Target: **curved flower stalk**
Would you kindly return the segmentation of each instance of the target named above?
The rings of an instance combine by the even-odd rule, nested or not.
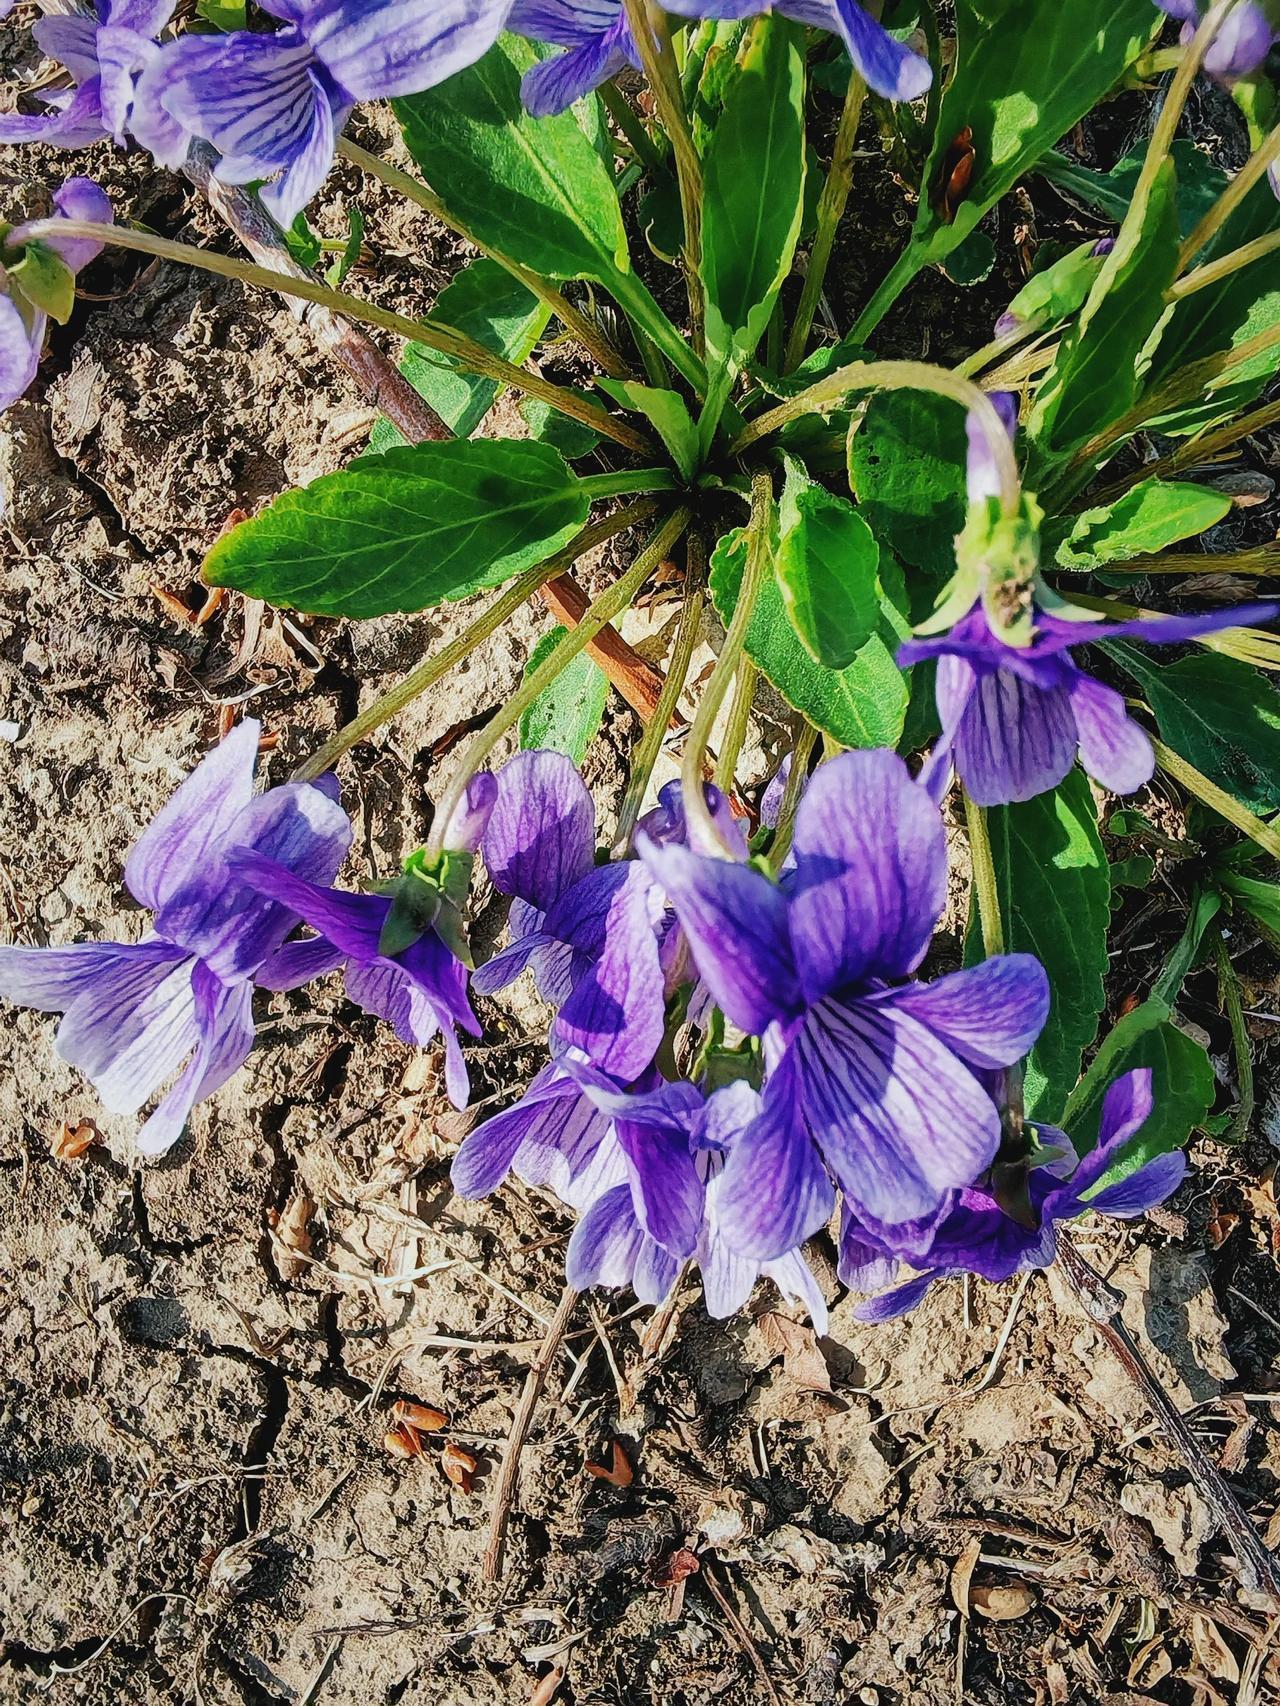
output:
[[[1000,1142],[1000,1115],[979,1074],[1010,1066],[1024,1055],[1046,1021],[1050,991],[1042,967],[1028,955],[1006,955],[924,986],[913,981],[945,902],[946,840],[937,809],[897,756],[881,750],[842,754],[817,771],[797,808],[791,861],[778,884],[750,865],[641,841],[640,856],[668,895],[690,943],[700,974],[728,1019],[748,1033],[764,1036],[767,1071],[761,1110],[729,1154],[718,1205],[725,1236],[742,1254],[770,1260],[797,1246],[830,1218],[837,1186],[858,1216],[895,1225],[937,1215],[950,1190],[972,1183],[991,1163]]]
[[[263,853],[247,848],[233,849],[226,858],[232,873],[249,887],[292,908],[317,935],[281,946],[256,974],[259,987],[275,991],[293,990],[321,976],[342,968],[348,997],[368,1012],[390,1023],[403,1042],[425,1048],[441,1035],[445,1048],[446,1088],[456,1108],[466,1107],[470,1082],[455,1027],[478,1037],[483,1033],[467,997],[468,958],[460,922],[474,856],[498,790],[493,777],[483,773],[472,779],[463,809],[451,827],[438,873],[427,872],[412,860],[402,879],[385,894],[354,894],[310,882]]]
[[[265,896],[236,878],[232,850],[249,849],[294,878],[321,884],[333,878],[349,850],[353,832],[330,777],[314,784],[285,784],[255,798],[252,789],[261,724],[246,719],[197,767],[143,833],[125,865],[125,883],[137,901],[152,912],[152,929],[135,943],[87,943],[58,948],[0,948],[0,994],[14,1003],[64,1015],[57,1034],[57,1053],[91,1080],[109,1112],[135,1113],[185,1064],[180,1076],[141,1128],[137,1144],[144,1155],[162,1155],[177,1140],[193,1107],[219,1089],[247,1060],[254,1038],[251,1006],[254,979],[300,921],[287,902]]]
[[[942,732],[921,777],[937,798],[945,791],[953,766],[975,804],[989,806],[1027,800],[1060,784],[1077,760],[1103,786],[1123,796],[1149,782],[1156,764],[1150,738],[1128,714],[1123,696],[1082,669],[1072,654],[1080,645],[1127,637],[1151,644],[1175,644],[1224,629],[1274,622],[1280,603],[1256,603],[1193,615],[1106,621],[1098,612],[1073,605],[1043,584],[1038,571],[1038,510],[1028,498],[1025,513],[1010,529],[995,515],[994,466],[987,441],[970,420],[968,473],[969,523],[956,544],[961,571],[940,599],[940,608],[897,653],[901,666],[938,658],[936,697]],[[1011,437],[1016,429],[1016,399],[1006,392],[994,396]]]
[[[328,176],[337,140],[356,102],[403,95],[428,89],[475,62],[490,48],[505,25],[511,0],[294,0],[263,0],[263,7],[285,25],[270,36],[240,30],[224,36],[188,35],[167,45],[148,64],[136,90],[132,131],[162,164],[181,165],[192,137],[210,142],[222,156],[215,174],[227,184],[269,179],[261,199],[281,225],[288,228]]]
[[[31,31],[42,52],[64,64],[72,79],[72,89],[45,93],[40,97],[49,110],[43,115],[0,114],[0,143],[40,142],[70,149],[82,148],[109,136],[122,146],[130,124],[137,77],[160,51],[154,39],[167,27],[175,8],[175,0],[95,0],[91,10],[41,17]]]
[[[477,972],[473,984],[479,994],[494,994],[531,966],[541,995],[559,1009],[553,1032],[553,1045],[578,1047],[599,1067],[625,1082],[636,1078],[653,1063],[664,1029],[664,981],[659,952],[662,898],[642,865],[632,861],[595,866],[595,806],[571,760],[556,751],[518,753],[499,773],[497,798],[482,844],[486,867],[498,891],[512,896],[510,945]]]
[[[22,228],[7,232],[0,226],[0,258],[6,263],[0,270],[0,413],[21,398],[36,377],[50,311],[64,319],[70,310],[73,277],[101,253],[102,243],[79,238],[50,235],[40,244],[32,244],[33,256],[15,259],[23,245]],[[92,180],[78,177],[67,179],[54,196],[55,218],[110,224],[114,215],[107,194]],[[42,254],[54,260],[53,278],[40,263]],[[27,272],[35,270],[35,278],[28,281]]]
[[[1041,1146],[1055,1158],[1030,1170],[1027,1182],[1030,1213],[1026,1223],[1010,1217],[990,1190],[974,1187],[957,1192],[940,1221],[907,1257],[920,1276],[857,1307],[860,1320],[885,1321],[913,1308],[936,1281],[960,1273],[971,1273],[994,1283],[1032,1269],[1049,1267],[1057,1257],[1057,1223],[1073,1220],[1091,1210],[1125,1219],[1136,1218],[1167,1199],[1179,1186],[1186,1172],[1186,1157],[1180,1150],[1160,1155],[1109,1185],[1101,1182],[1152,1113],[1152,1074],[1148,1068],[1126,1073],[1111,1085],[1104,1100],[1097,1145],[1080,1161],[1067,1134],[1047,1125],[1036,1128]],[[855,1290],[868,1290],[892,1277],[900,1251],[847,1218],[842,1231],[840,1278]]]

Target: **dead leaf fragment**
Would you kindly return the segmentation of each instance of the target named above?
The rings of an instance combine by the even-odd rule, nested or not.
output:
[[[277,1268],[282,1278],[287,1280],[296,1278],[305,1271],[313,1247],[308,1225],[316,1206],[301,1187],[295,1187],[282,1211],[269,1210],[267,1217],[273,1236],[272,1249]]]
[[[972,1537],[967,1543],[950,1574],[950,1591],[954,1604],[964,1617],[972,1616],[970,1601],[970,1588],[973,1574],[981,1552],[982,1535]]]
[[[171,618],[187,626],[193,623],[193,613],[181,597],[158,582],[147,582],[148,590]]]
[[[1191,1619],[1191,1642],[1199,1665],[1213,1678],[1233,1684],[1240,1682],[1240,1666],[1216,1623],[1205,1615],[1197,1614]]]
[[[204,627],[228,600],[228,589],[223,586],[216,586],[210,589],[202,605],[191,619],[196,627]]]
[[[832,1392],[830,1372],[812,1327],[775,1312],[765,1312],[759,1316],[757,1324],[768,1350],[776,1357],[781,1356],[785,1375],[798,1386],[808,1390],[824,1393]]]
[[[79,1160],[96,1144],[102,1141],[101,1134],[93,1121],[89,1119],[83,1119],[74,1127],[65,1121],[49,1142],[53,1159],[66,1162]]]
[[[680,1548],[674,1552],[660,1565],[652,1578],[653,1585],[658,1588],[669,1588],[691,1576],[699,1573],[701,1566],[696,1554],[687,1548]]]
[[[474,1474],[478,1467],[478,1460],[461,1446],[451,1440],[445,1445],[441,1454],[441,1467],[447,1479],[465,1494],[472,1492]]]
[[[586,1473],[615,1487],[624,1488],[631,1485],[634,1477],[632,1468],[625,1451],[619,1441],[612,1441],[612,1462],[609,1468],[587,1461],[584,1467]]]
[[[392,1455],[405,1460],[410,1460],[422,1454],[421,1441],[413,1428],[400,1424],[388,1430],[383,1436],[383,1446]]]
[[[1000,1622],[1016,1620],[1024,1616],[1034,1607],[1036,1600],[1035,1592],[1025,1583],[993,1586],[974,1585],[969,1588],[969,1602],[973,1610],[989,1620]]]
[[[430,1433],[446,1427],[449,1419],[446,1413],[434,1407],[407,1400],[400,1400],[393,1405],[391,1415],[396,1423],[405,1425],[419,1433]]]

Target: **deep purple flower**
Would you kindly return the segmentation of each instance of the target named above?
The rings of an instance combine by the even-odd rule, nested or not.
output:
[[[559,1010],[552,1036],[557,1047],[575,1046],[622,1083],[634,1080],[651,1064],[662,1038],[664,1023],[664,980],[657,941],[664,910],[661,896],[642,865],[632,861],[596,866],[594,858],[595,807],[571,760],[556,751],[518,753],[500,772],[498,798],[483,841],[483,857],[496,888],[514,898],[510,914],[511,944],[475,973],[474,988],[488,995],[510,984],[527,967],[532,967],[540,994]]]
[[[946,898],[946,838],[937,808],[893,752],[846,752],[817,770],[797,810],[792,865],[777,884],[750,865],[642,843],[641,856],[672,900],[703,978],[731,1022],[764,1038],[768,1070],[761,1112],[729,1154],[719,1207],[725,1235],[740,1253],[771,1259],[799,1245],[829,1218],[838,1185],[859,1215],[895,1224],[933,1214],[951,1189],[968,1185],[988,1167],[999,1145],[1000,1121],[993,1099],[975,1073],[1009,1066],[1026,1052],[1044,1023],[1050,994],[1042,967],[1027,955],[1004,956],[925,985],[907,981],[923,959]]]
[[[286,0],[263,0],[263,9],[284,21],[285,27],[271,35],[240,31],[218,36],[188,36],[166,46],[146,70],[137,87],[133,131],[164,165],[181,165],[193,136],[210,142],[222,156],[215,174],[229,184],[272,178],[261,198],[281,225],[289,227],[327,177],[339,134],[357,101],[401,96],[430,88],[473,63],[489,49],[504,26],[509,0]]]
[[[1220,25],[1204,61],[1204,69],[1210,75],[1227,82],[1258,70],[1265,61],[1272,46],[1280,37],[1280,27],[1273,21],[1263,0],[1239,0]],[[1157,6],[1169,16],[1182,22],[1181,40],[1184,46],[1191,41],[1208,8],[1208,0],[1156,0]]]
[[[1078,1164],[1069,1137],[1052,1127],[1038,1128],[1041,1143],[1062,1153],[1055,1163],[1033,1169],[1028,1180],[1030,1205],[1037,1224],[1028,1227],[1008,1216],[989,1191],[973,1188],[959,1191],[922,1250],[907,1259],[923,1270],[917,1278],[860,1306],[856,1313],[862,1320],[883,1321],[912,1309],[935,1281],[959,1272],[971,1272],[991,1282],[1003,1281],[1022,1271],[1051,1266],[1057,1252],[1056,1224],[1093,1210],[1121,1218],[1137,1218],[1176,1191],[1187,1170],[1183,1152],[1160,1154],[1119,1181],[1099,1188],[1099,1182],[1152,1111],[1151,1071],[1145,1068],[1125,1074],[1110,1086],[1103,1104],[1097,1146]],[[886,1251],[887,1267],[872,1278],[866,1229],[847,1221],[842,1239],[840,1274],[845,1283],[863,1291],[892,1277],[893,1253]]]
[[[537,117],[559,112],[626,67],[641,63],[621,0],[516,0],[507,27],[536,40],[562,47],[566,51],[532,69],[525,78],[523,93],[526,106]],[[774,10],[796,22],[835,33],[842,39],[858,71],[876,92],[892,100],[909,100],[926,92],[933,78],[928,62],[901,45],[853,0],[750,0],[663,0],[665,10],[686,19],[739,20]]]
[[[32,32],[43,53],[60,61],[72,75],[73,89],[46,92],[40,97],[50,111],[34,118],[19,114],[0,114],[0,144],[38,141],[66,148],[82,148],[109,136],[123,145],[130,119],[137,76],[159,51],[154,38],[167,26],[176,0],[95,0],[91,10],[43,17],[35,22]]]
[[[43,309],[25,299],[13,274],[6,275],[0,267],[0,413],[9,407],[23,395],[36,376],[48,318]],[[55,216],[110,224],[114,213],[107,195],[94,181],[85,178],[69,178],[54,196]],[[74,275],[100,253],[103,245],[92,240],[54,237],[43,239],[44,246],[55,251]],[[5,252],[22,246],[23,227],[7,233],[0,246]]]
[[[341,968],[350,1000],[391,1024],[402,1041],[425,1048],[440,1034],[445,1048],[447,1091],[456,1108],[466,1107],[470,1081],[455,1027],[460,1026],[474,1037],[483,1034],[467,995],[467,968],[436,927],[423,928],[402,948],[386,941],[394,903],[392,895],[351,893],[304,880],[262,853],[246,848],[230,852],[227,864],[246,885],[289,906],[317,935],[282,946],[257,973],[258,986],[275,991],[291,990]],[[481,837],[497,790],[493,777],[484,774],[473,778],[460,816],[451,827],[448,850],[471,855]],[[411,871],[404,880],[411,884],[418,881]]]
[[[1280,604],[1259,603],[1190,616],[1142,617],[1112,623],[1051,593],[1035,577],[1018,592],[1029,610],[1018,631],[999,632],[986,587],[972,587],[973,603],[944,634],[921,634],[899,647],[898,660],[903,668],[932,657],[938,659],[936,698],[942,733],[920,778],[937,798],[946,787],[953,765],[974,802],[987,806],[1028,800],[1059,785],[1078,757],[1087,773],[1117,794],[1131,794],[1151,779],[1155,758],[1148,736],[1127,713],[1123,696],[1084,671],[1072,657],[1074,647],[1124,636],[1155,644],[1180,643],[1219,630],[1275,620]],[[968,422],[968,489],[971,520],[999,494],[993,450],[973,415]],[[991,399],[1011,437],[1017,429],[1016,399],[1009,393],[994,393]]]
[[[177,1140],[193,1106],[223,1085],[248,1058],[254,1036],[251,1007],[254,977],[298,923],[297,912],[244,886],[231,871],[231,849],[251,848],[303,880],[325,882],[335,875],[351,842],[351,825],[335,799],[331,778],[314,785],[286,784],[255,798],[252,784],[261,725],[246,719],[198,766],[151,823],[129,855],[124,878],[133,896],[153,913],[153,931],[134,944],[88,943],[58,948],[0,948],[0,994],[21,1005],[64,1014],[56,1036],[59,1055],[87,1075],[111,1113],[139,1110],[186,1061],[185,1069],[145,1123],[137,1139],[143,1154],[161,1155]]]

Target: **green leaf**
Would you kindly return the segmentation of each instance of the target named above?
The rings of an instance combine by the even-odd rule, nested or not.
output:
[[[883,591],[879,629],[863,645],[847,668],[835,672],[815,663],[799,641],[788,618],[775,580],[765,578],[746,636],[746,652],[788,702],[843,747],[895,746],[901,737],[908,700],[907,680],[893,660],[909,629],[904,616],[905,592],[899,570],[893,586],[889,562],[881,561]],[[713,555],[709,585],[714,605],[724,621],[731,619],[746,561],[745,532],[738,530],[721,538]]]
[[[540,399],[527,397],[519,403],[520,413],[528,425],[530,437],[536,441],[555,447],[568,461],[576,461],[588,455],[601,444],[600,435],[587,425],[552,408]],[[572,389],[585,400],[590,400],[587,393]]]
[[[1154,479],[1137,484],[1110,506],[1087,510],[1067,522],[1073,524],[1067,537],[1057,546],[1056,560],[1062,567],[1083,569],[1159,552],[1173,543],[1199,534],[1218,523],[1231,509],[1231,499],[1218,491],[1188,482],[1166,482]],[[1046,543],[1054,536],[1052,523],[1045,530]]]
[[[1216,1094],[1213,1069],[1205,1049],[1170,1022],[1171,1008],[1154,996],[1124,1016],[1108,1035],[1089,1069],[1069,1099],[1062,1123],[1082,1156],[1096,1147],[1103,1103],[1108,1087],[1125,1072],[1145,1068],[1151,1069],[1154,1105],[1151,1116],[1125,1146],[1099,1182],[1099,1189],[1125,1178],[1157,1156],[1182,1147],[1207,1114]]]
[[[833,495],[811,480],[802,464],[784,453],[785,479],[779,514],[779,545],[774,564],[777,582],[789,617],[803,645],[816,662],[836,671],[847,667],[875,631],[880,620],[879,547],[867,523],[847,500]]]
[[[440,294],[432,317],[469,336],[485,348],[520,367],[527,360],[547,326],[551,313],[523,284],[495,262],[482,256],[468,264]],[[406,348],[400,364],[402,374],[459,438],[470,438],[487,415],[500,389],[497,382],[465,372],[450,357],[412,342]],[[405,442],[398,430],[385,419],[375,427],[369,446],[377,451]]]
[[[1140,682],[1165,742],[1186,760],[1257,814],[1280,809],[1280,694],[1267,678],[1247,663],[1215,652],[1200,652],[1171,662],[1155,662],[1125,642],[1110,642],[1107,648],[1124,669]]]
[[[595,384],[622,406],[644,415],[659,434],[667,448],[678,471],[687,480],[693,479],[699,464],[699,442],[697,428],[683,400],[677,392],[628,381],[598,378]]]
[[[314,613],[358,618],[424,609],[498,584],[547,559],[574,536],[586,521],[590,503],[578,480],[555,450],[527,441],[454,441],[399,448],[360,458],[345,470],[283,495],[264,512],[218,540],[206,559],[203,573],[210,584],[232,586],[273,603]]]
[[[1103,257],[1094,253],[1094,245],[1086,241],[1032,275],[1010,303],[1008,313],[1018,320],[1042,319],[1047,322],[1058,321],[1077,311],[1085,302],[1103,265]]]
[[[964,412],[952,402],[930,392],[901,391],[876,393],[849,441],[849,479],[861,511],[876,535],[908,565],[948,579],[955,571],[955,539],[965,525],[967,510],[966,460],[967,442]]]
[[[243,0],[198,0],[196,11],[198,15],[222,31],[228,32],[246,29],[246,6]]]
[[[911,245],[900,267],[910,277],[924,265],[939,262],[968,237],[989,209],[1110,90],[1145,46],[1156,24],[1147,0],[956,0],[957,67],[943,97]],[[964,129],[972,131],[975,160],[974,180],[951,225],[939,219],[931,193],[952,140]]]
[[[601,724],[608,696],[608,680],[597,664],[584,652],[579,654],[551,685],[533,702],[519,722],[520,743],[523,750],[552,749],[565,753],[580,767]],[[544,663],[567,632],[558,626],[538,641],[526,664],[524,674],[526,680]]]
[[[1145,143],[1129,151],[1108,173],[1080,166],[1052,150],[1037,167],[1040,175],[1115,223],[1122,223],[1127,214],[1146,154]],[[1193,142],[1186,138],[1175,140],[1171,152],[1177,176],[1177,198],[1179,233],[1185,239],[1227,186],[1228,176]]]
[[[1221,888],[1228,898],[1233,911],[1242,911],[1247,914],[1272,947],[1280,947],[1280,885],[1250,877],[1241,873],[1231,872],[1223,875],[1218,879]]]
[[[993,271],[997,257],[994,243],[985,231],[975,230],[951,251],[941,265],[947,277],[957,286],[972,287],[986,281]]]
[[[318,264],[322,251],[320,239],[312,229],[304,211],[298,214],[290,228],[283,233],[290,255],[300,265],[310,270]]]
[[[348,235],[345,245],[335,260],[326,271],[325,278],[330,287],[336,289],[341,286],[351,269],[359,259],[363,243],[365,224],[363,213],[357,207],[351,207],[347,209]]]
[[[1116,891],[1125,888],[1146,889],[1155,876],[1155,861],[1149,854],[1137,853],[1110,864],[1110,877],[1114,900]]]
[[[1179,238],[1176,211],[1176,179],[1172,161],[1164,160],[1144,202],[1133,204],[1139,220],[1123,227],[1115,248],[1106,258],[1078,320],[1064,334],[1053,366],[1040,386],[1029,424],[1031,435],[1049,453],[1063,454],[1079,446],[1132,405],[1139,391],[1139,356],[1166,312],[1165,293],[1177,274]]]
[[[427,91],[394,101],[409,150],[433,190],[459,222],[488,248],[513,257],[548,280],[589,278],[606,283],[616,272],[629,270],[627,239],[613,177],[573,111],[535,120],[525,111],[520,96],[521,77],[547,54],[522,39],[508,34],[476,64]]]
[[[7,279],[16,294],[60,324],[66,324],[73,310],[75,299],[75,277],[70,267],[55,250],[37,240],[26,243],[20,260],[7,268]]]
[[[804,123],[804,58],[798,29],[772,15],[758,20],[715,129],[706,161],[703,236],[703,277],[707,293],[707,344],[722,363],[731,364],[750,356],[762,337],[778,293],[790,269],[801,224],[806,165]]]
[[[1007,951],[1033,954],[1047,971],[1052,994],[1048,1020],[1026,1063],[1025,1088],[1028,1112],[1037,1119],[1057,1123],[1067,1097],[1078,1076],[1082,1054],[1094,1040],[1105,1001],[1103,979],[1108,966],[1107,931],[1110,920],[1111,881],[1088,780],[1078,768],[1056,789],[1023,803],[988,810],[988,821]],[[975,931],[970,950],[978,948]]]

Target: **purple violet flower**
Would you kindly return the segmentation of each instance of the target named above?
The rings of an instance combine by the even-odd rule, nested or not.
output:
[[[533,68],[524,78],[524,104],[535,117],[558,113],[628,66],[639,67],[640,58],[620,0],[515,0],[507,27],[534,40],[562,47],[565,51]],[[739,20],[773,10],[797,22],[834,33],[841,38],[856,67],[871,88],[891,100],[910,100],[926,92],[933,78],[928,62],[901,45],[853,0],[695,0],[664,0],[664,10],[686,19]]]
[[[124,881],[135,898],[153,913],[153,930],[135,943],[87,943],[55,948],[0,948],[0,994],[18,1004],[64,1015],[55,1040],[59,1055],[88,1076],[109,1112],[134,1113],[188,1063],[139,1132],[138,1145],[144,1155],[161,1155],[176,1142],[193,1106],[221,1087],[248,1058],[254,1039],[252,1008],[253,978],[299,922],[294,910],[243,885],[231,871],[231,849],[250,848],[305,880],[326,881],[334,877],[351,843],[351,826],[329,777],[314,785],[285,784],[255,798],[252,786],[261,725],[246,719],[188,777],[144,832],[127,859]]]
[[[283,227],[290,226],[325,180],[334,159],[337,138],[356,102],[405,95],[431,88],[481,58],[502,31],[511,0],[279,0],[262,0],[264,10],[284,21],[284,28],[270,35],[241,31],[219,36],[190,35],[167,45],[147,67],[136,91],[133,133],[166,165],[180,166],[193,136],[210,142],[222,156],[215,175],[229,184],[273,179],[262,192],[263,203]]]
[[[1026,643],[1016,645],[997,631],[986,587],[945,633],[919,635],[901,645],[897,655],[901,667],[937,658],[936,700],[942,732],[920,778],[937,799],[946,789],[953,765],[973,801],[986,807],[1028,800],[1059,785],[1078,758],[1092,778],[1116,794],[1131,794],[1151,779],[1155,759],[1149,737],[1127,713],[1123,696],[1082,669],[1071,655],[1076,646],[1127,637],[1153,644],[1181,643],[1215,631],[1276,620],[1280,603],[1256,603],[1197,615],[1136,618],[1112,623],[1049,592],[1035,576],[1027,587]],[[990,444],[972,416],[969,421],[968,489],[971,517],[998,495],[998,479]],[[1011,438],[1017,429],[1016,399],[1007,392],[991,395]]]
[[[1052,1127],[1038,1128],[1042,1144],[1063,1151],[1059,1161],[1032,1170],[1028,1180],[1030,1203],[1038,1224],[1026,1227],[1006,1214],[990,1192],[978,1187],[960,1190],[922,1248],[907,1259],[924,1271],[916,1278],[861,1305],[856,1312],[859,1320],[884,1321],[912,1309],[938,1279],[966,1271],[996,1283],[1021,1272],[1051,1266],[1057,1252],[1055,1224],[1094,1210],[1120,1218],[1137,1218],[1176,1191],[1186,1173],[1186,1157],[1179,1151],[1159,1155],[1118,1181],[1099,1188],[1099,1182],[1152,1113],[1152,1074],[1148,1068],[1127,1072],[1110,1086],[1104,1099],[1097,1146],[1078,1163],[1069,1137]],[[847,1220],[842,1235],[840,1278],[855,1289],[866,1290],[893,1278],[894,1252],[885,1251],[883,1265],[873,1272],[866,1230]]]
[[[34,141],[77,150],[109,136],[123,145],[132,110],[136,77],[159,51],[154,38],[168,25],[176,0],[95,0],[91,10],[41,17],[31,30],[42,52],[64,64],[73,79],[72,90],[46,92],[39,97],[50,110],[39,116],[0,114],[0,144]]]
[[[24,298],[14,276],[0,267],[0,413],[7,409],[23,395],[36,377],[47,325],[48,314]],[[54,216],[108,224],[113,222],[113,209],[105,192],[92,180],[78,177],[68,179],[54,195]],[[74,275],[101,253],[102,244],[88,239],[46,238],[43,244],[57,254]],[[20,247],[23,237],[22,226],[0,237],[0,253]]]
[[[596,866],[594,859],[595,814],[591,798],[571,760],[556,751],[518,753],[500,772],[498,795],[483,842],[483,857],[498,891],[514,897],[510,913],[511,944],[476,972],[472,986],[486,996],[508,986],[527,967],[532,967],[540,994],[559,1010],[552,1034],[555,1047],[579,1047],[594,1064],[624,1083],[636,1079],[652,1063],[664,1030],[664,980],[657,938],[664,912],[662,897],[643,867],[634,861]]]
[[[830,1218],[837,1184],[859,1216],[894,1224],[934,1214],[951,1190],[968,1185],[990,1165],[1001,1137],[998,1109],[977,1074],[1010,1065],[1026,1053],[1045,1022],[1050,992],[1042,966],[1028,955],[1008,955],[924,985],[909,980],[924,956],[946,896],[946,839],[938,810],[896,755],[885,750],[844,753],[816,771],[797,810],[792,865],[777,884],[750,865],[641,842],[641,857],[670,897],[703,978],[728,1018],[746,1032],[764,1036],[767,1073],[761,1111],[730,1152],[718,1205],[724,1236],[740,1254],[771,1260],[796,1247]]]
[[[317,935],[281,946],[257,973],[258,986],[273,991],[290,990],[342,968],[348,997],[366,1011],[390,1023],[402,1041],[425,1048],[440,1034],[445,1050],[447,1091],[455,1107],[466,1108],[470,1081],[455,1027],[460,1026],[474,1037],[483,1034],[467,996],[467,968],[435,927],[422,928],[405,946],[393,948],[386,940],[395,902],[391,895],[346,892],[305,880],[261,852],[246,848],[228,853],[228,864],[245,885],[290,907]],[[493,776],[474,776],[448,839],[449,851],[470,856],[477,846],[497,792]],[[469,880],[469,858],[462,881]]]
[[[1280,27],[1270,18],[1263,0],[1240,0],[1222,22],[1205,58],[1204,69],[1211,76],[1227,82],[1258,70],[1265,61],[1272,46],[1280,37]],[[1184,46],[1191,41],[1208,8],[1208,0],[1155,0],[1159,9],[1183,24],[1180,39]]]

